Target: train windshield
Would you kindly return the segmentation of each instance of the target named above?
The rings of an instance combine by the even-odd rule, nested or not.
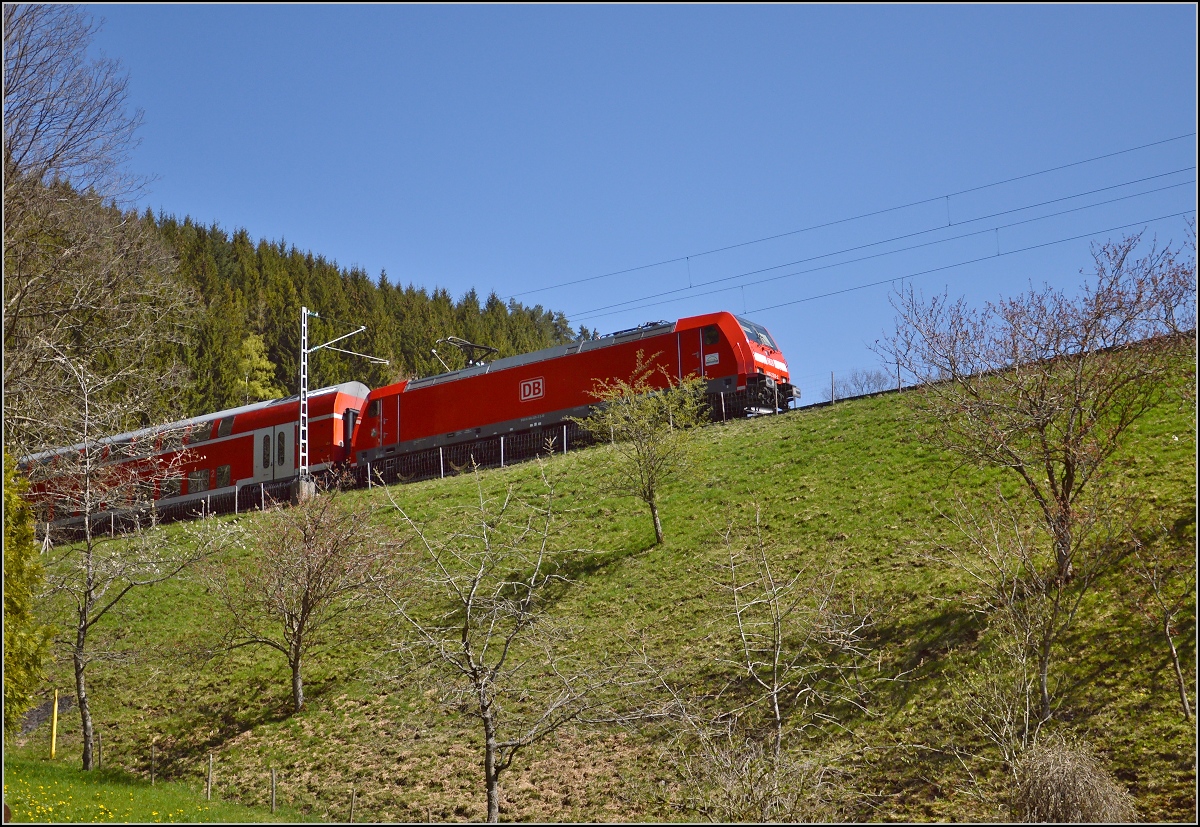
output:
[[[775,350],[779,349],[773,339],[764,327],[741,317],[736,318],[750,341],[760,344]]]

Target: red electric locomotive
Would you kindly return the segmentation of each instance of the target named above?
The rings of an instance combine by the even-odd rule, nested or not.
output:
[[[101,440],[90,449],[94,474],[105,478],[100,490],[108,490],[110,502],[94,503],[88,510],[102,525],[120,520],[131,499],[129,486],[140,487],[139,502],[151,498],[160,519],[175,519],[203,512],[232,511],[259,506],[269,498],[286,498],[298,473],[299,398],[293,397],[240,407]],[[309,393],[309,453],[312,472],[320,472],[349,460],[355,419],[370,390],[360,382],[349,382]],[[23,458],[19,463],[28,473],[36,465],[44,466],[32,475],[31,495],[49,505],[49,518],[57,525],[70,527],[81,523],[78,481],[54,475],[57,467],[63,475],[78,475],[82,444]]]
[[[676,378],[698,376],[707,379],[707,395],[713,417],[718,420],[785,409],[800,393],[790,384],[787,363],[766,328],[726,312],[655,323],[592,340],[584,340],[421,379],[404,381],[372,391],[355,437],[353,461],[361,477],[386,481],[442,475],[471,464],[501,465],[543,450],[566,447],[578,437],[571,417],[584,416],[596,399],[591,395],[598,380],[628,379],[636,369],[639,352]],[[667,378],[654,375],[661,388]]]

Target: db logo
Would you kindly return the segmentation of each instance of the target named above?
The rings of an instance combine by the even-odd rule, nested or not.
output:
[[[522,402],[544,397],[544,378],[539,377],[534,379],[525,380],[520,383],[520,398]]]

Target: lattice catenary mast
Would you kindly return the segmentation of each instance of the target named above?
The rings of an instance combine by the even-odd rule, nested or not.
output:
[[[308,355],[323,348],[364,358],[373,363],[387,365],[390,361],[365,354],[334,347],[334,343],[343,340],[366,330],[366,326],[360,326],[355,330],[312,348],[308,348],[308,317],[320,318],[319,313],[310,310],[304,305],[301,312],[300,373],[300,418],[299,451],[299,477],[303,482],[311,479],[309,471],[308,428]]]

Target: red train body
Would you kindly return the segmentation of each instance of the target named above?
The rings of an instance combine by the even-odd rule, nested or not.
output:
[[[172,519],[210,511],[232,511],[261,504],[266,497],[283,497],[298,474],[299,399],[291,398],[258,403],[99,440],[84,459],[84,446],[79,445],[22,458],[20,465],[28,471],[35,465],[46,467],[42,473],[32,474],[31,496],[48,502],[50,519],[57,525],[69,525],[81,521],[78,482],[73,478],[84,461],[95,469],[92,473],[106,478],[100,488],[116,492],[129,485],[140,484],[153,501],[161,519]],[[361,383],[352,382],[311,392],[309,396],[309,450],[312,471],[320,472],[350,460],[350,428],[370,389]],[[113,493],[114,502],[96,502],[87,510],[102,520],[115,519],[122,511],[121,494]]]
[[[631,378],[640,354],[674,378],[704,377],[713,418],[720,420],[785,409],[798,394],[790,383],[787,364],[766,329],[726,312],[659,323],[388,386],[373,391],[355,381],[309,393],[309,469],[317,474],[337,466],[350,467],[363,480],[393,481],[444,475],[471,464],[503,465],[546,450],[564,450],[582,438],[571,418],[588,414],[597,381]],[[299,400],[295,397],[241,407],[102,440],[91,448],[91,459],[149,492],[160,519],[174,519],[202,512],[242,510],[287,496],[298,475]],[[74,446],[21,459],[22,467],[52,466],[33,476],[33,497],[50,502],[50,519],[61,526],[82,522],[69,475],[84,446]],[[122,512],[120,501],[87,508],[95,520],[116,522]],[[182,447],[164,445],[164,434],[182,436]],[[655,373],[659,388],[669,380]]]
[[[721,419],[778,410],[798,395],[790,383],[787,364],[766,329],[724,311],[649,325],[594,340],[581,341],[426,378],[397,383],[372,391],[354,439],[354,462],[361,474],[382,475],[384,480],[442,474],[473,461],[482,465],[504,464],[555,445],[566,447],[577,435],[571,418],[588,414],[597,381],[629,378],[636,369],[639,351],[672,378],[698,376],[707,380],[708,399],[714,418]],[[658,387],[666,386],[667,375],[653,374]]]

